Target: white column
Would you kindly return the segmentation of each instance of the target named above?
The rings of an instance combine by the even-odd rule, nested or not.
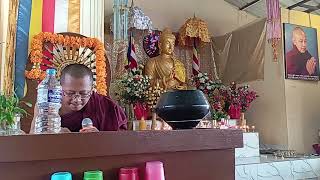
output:
[[[104,42],[104,0],[81,0],[80,7],[80,34],[84,35],[88,37],[93,37],[97,38],[102,42]]]
[[[0,92],[4,92],[4,86],[5,70],[6,58],[5,60],[6,42],[8,26],[9,5],[9,0],[0,0]]]

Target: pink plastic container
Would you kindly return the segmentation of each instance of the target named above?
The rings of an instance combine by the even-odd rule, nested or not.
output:
[[[150,162],[146,162],[145,173],[145,180],[165,180],[164,170],[163,163],[159,161],[154,161]]]

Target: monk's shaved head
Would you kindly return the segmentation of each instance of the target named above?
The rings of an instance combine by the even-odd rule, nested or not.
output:
[[[307,40],[306,35],[302,28],[300,27],[295,27],[292,32],[292,40],[293,46],[294,44],[300,53],[305,53],[307,49]]]
[[[74,78],[81,79],[86,78],[84,77],[89,77],[92,83],[93,83],[93,74],[91,70],[86,66],[81,64],[72,64],[67,66],[62,70],[61,74],[61,78],[60,81],[62,85],[65,81],[66,74]]]

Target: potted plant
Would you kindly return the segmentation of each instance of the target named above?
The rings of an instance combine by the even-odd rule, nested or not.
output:
[[[20,120],[21,116],[25,115],[28,113],[23,109],[18,106],[20,102],[25,104],[29,107],[33,106],[29,103],[21,101],[19,101],[19,99],[15,94],[13,95],[5,95],[1,93],[0,94],[0,134],[3,135],[19,134],[21,130],[20,129]]]

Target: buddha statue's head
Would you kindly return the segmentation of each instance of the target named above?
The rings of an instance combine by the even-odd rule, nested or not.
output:
[[[168,28],[165,28],[162,32],[160,36],[159,45],[161,55],[162,54],[172,55],[174,51],[175,42],[176,38],[175,37],[172,33]]]

